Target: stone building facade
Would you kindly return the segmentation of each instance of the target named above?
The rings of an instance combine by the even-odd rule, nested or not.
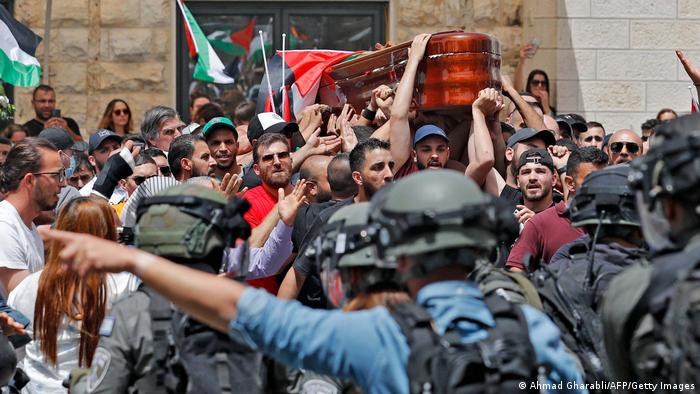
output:
[[[387,39],[396,42],[407,41],[416,33],[460,29],[494,34],[502,43],[503,73],[511,73],[515,66],[520,45],[536,37],[542,41],[538,55],[526,65],[526,70],[543,67],[553,81],[552,96],[559,112],[578,112],[590,119],[603,122],[610,131],[622,127],[639,128],[639,124],[665,106],[687,112],[689,108],[687,77],[672,51],[678,47],[686,50],[691,59],[700,62],[700,9],[694,0],[388,0]],[[53,0],[49,74],[49,83],[57,89],[59,107],[65,115],[76,119],[86,135],[93,131],[108,101],[120,96],[131,105],[137,126],[144,110],[157,103],[175,106],[175,25],[182,22],[176,11],[175,0]],[[15,0],[15,16],[42,36],[44,32],[45,1]],[[33,117],[29,89],[16,89],[17,119],[22,122]],[[43,62],[44,43],[36,53]]]

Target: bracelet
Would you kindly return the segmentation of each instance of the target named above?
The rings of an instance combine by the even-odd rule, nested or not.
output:
[[[376,115],[376,111],[372,111],[367,108],[364,108],[362,112],[362,117],[366,118],[367,120],[372,121],[375,119]]]
[[[562,167],[557,168],[557,171],[559,174],[566,173],[567,169],[567,165],[566,164],[564,165],[560,166]]]

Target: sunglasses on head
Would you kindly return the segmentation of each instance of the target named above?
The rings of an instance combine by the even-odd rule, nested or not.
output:
[[[130,113],[129,109],[117,109],[112,112],[116,115],[119,116],[121,116],[122,114],[126,115],[129,115]]]
[[[615,142],[610,144],[610,150],[614,153],[620,153],[624,147],[622,146],[626,147],[627,151],[632,154],[634,154],[638,152],[640,147],[639,146],[639,145],[633,142]]]
[[[171,176],[171,171],[169,166],[161,166],[160,168],[159,166],[160,173],[164,176]]]
[[[531,83],[532,85],[539,86],[547,86],[547,81],[545,80],[532,80]]]

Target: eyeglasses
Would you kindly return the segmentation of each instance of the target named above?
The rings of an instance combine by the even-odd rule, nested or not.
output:
[[[164,176],[171,176],[171,171],[169,166],[161,166],[159,167],[160,173]]]
[[[153,175],[149,176],[135,176],[131,178],[133,179],[135,184],[138,186],[140,185],[148,179],[152,178],[156,175]]]
[[[130,113],[129,109],[117,109],[112,112],[116,115],[119,116],[121,116],[122,114],[126,115],[129,115]]]
[[[531,80],[531,84],[537,86],[541,86],[546,87],[547,85],[547,81],[545,80]]]
[[[596,135],[594,136],[588,136],[583,139],[585,142],[589,142],[589,143],[593,141],[599,142],[603,141],[603,137]]]
[[[273,154],[270,154],[262,156],[261,160],[264,162],[269,162],[273,161],[276,156],[278,160],[282,160],[289,159],[290,157],[290,152],[286,151],[285,152],[281,152]]]
[[[610,144],[610,150],[614,153],[619,153],[622,151],[623,147],[624,146],[630,154],[634,154],[638,152],[640,148],[639,145],[633,142],[615,142]]]
[[[31,173],[34,175],[49,175],[55,178],[56,178],[59,183],[63,182],[66,180],[66,176],[65,169],[63,168],[57,172],[49,172]]]

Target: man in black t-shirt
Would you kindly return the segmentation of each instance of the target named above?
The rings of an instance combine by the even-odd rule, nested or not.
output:
[[[56,95],[54,89],[47,85],[40,85],[35,88],[32,98],[32,102],[35,112],[35,117],[27,122],[23,126],[28,132],[28,136],[35,137],[44,129],[54,127],[61,128],[67,131],[75,141],[82,141],[78,124],[72,118],[57,116],[54,112],[56,109]]]

